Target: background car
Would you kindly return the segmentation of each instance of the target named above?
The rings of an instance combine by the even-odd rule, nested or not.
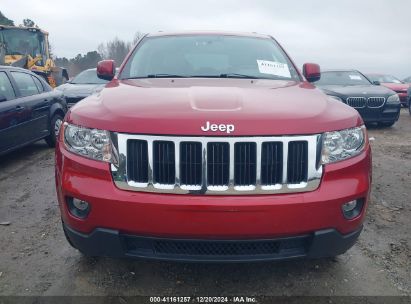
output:
[[[411,85],[411,76],[409,77],[408,77],[404,79],[403,78],[403,82]]]
[[[399,79],[394,76],[386,74],[367,74],[367,77],[375,84],[380,84],[398,93],[402,106],[406,107],[408,103],[408,96],[407,91],[410,85],[405,83]]]
[[[321,89],[328,95],[355,108],[360,113],[365,123],[377,123],[382,126],[392,126],[398,120],[400,112],[400,102],[398,94],[392,90],[383,86],[374,85],[363,74],[356,70],[330,70],[321,72],[321,78],[314,84]]]
[[[96,68],[92,69],[88,69],[83,71],[73,78],[73,79],[66,83],[57,87],[56,90],[63,92],[67,103],[69,107],[70,107],[79,101],[92,94],[101,90],[108,81],[98,78],[96,72]]]
[[[47,84],[43,78],[24,69],[10,67],[0,66],[0,154],[6,153],[18,148],[39,140],[45,139],[47,143],[51,147],[55,145],[57,135],[67,110],[67,106],[61,93],[55,91]]]
[[[411,85],[408,89],[408,107],[410,115],[411,115]]]

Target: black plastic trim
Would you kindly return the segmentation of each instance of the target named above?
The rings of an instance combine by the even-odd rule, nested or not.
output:
[[[71,245],[87,256],[100,256],[120,258],[137,258],[155,260],[165,260],[187,262],[252,262],[273,261],[303,258],[316,258],[333,257],[344,253],[354,245],[362,230],[362,226],[357,230],[344,236],[334,229],[329,229],[317,231],[307,235],[295,236],[287,238],[254,240],[205,240],[172,239],[136,236],[132,235],[124,235],[115,230],[100,228],[95,229],[91,234],[83,234],[72,229],[63,222],[63,229]],[[301,242],[303,239],[305,243],[305,250],[301,251],[297,250],[283,250],[281,254],[248,255],[234,256],[230,255],[226,256],[184,255],[176,255],[158,254],[150,249],[151,244],[157,241],[174,242],[220,242],[231,243],[261,242],[274,241]],[[130,238],[135,242],[141,243],[141,249],[137,251],[130,251],[126,243],[126,238]]]

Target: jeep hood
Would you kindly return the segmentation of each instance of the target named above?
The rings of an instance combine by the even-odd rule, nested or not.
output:
[[[356,110],[340,102],[331,100],[322,92],[310,84],[286,81],[233,79],[141,79],[139,80],[113,80],[99,93],[82,100],[71,109],[66,118],[68,122],[83,126],[125,133],[146,134],[221,136],[228,136],[224,131],[204,132],[200,129],[207,121],[213,124],[234,124],[235,130],[229,136],[313,134],[353,127],[363,123]]]

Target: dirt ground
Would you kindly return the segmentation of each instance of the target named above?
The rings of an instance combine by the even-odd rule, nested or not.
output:
[[[374,163],[372,201],[369,208],[364,230],[357,244],[345,254],[334,259],[286,262],[282,263],[225,265],[154,262],[100,258],[85,258],[69,246],[63,235],[54,186],[54,151],[41,142],[0,158],[0,223],[10,221],[10,225],[0,225],[0,295],[177,295],[181,296],[194,295],[208,296],[217,295],[327,295],[411,295],[411,116],[403,109],[399,122],[394,127],[385,129],[371,128],[368,133],[372,140]]]

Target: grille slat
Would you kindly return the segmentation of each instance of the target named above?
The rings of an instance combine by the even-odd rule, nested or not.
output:
[[[140,183],[148,183],[148,149],[147,142],[142,140],[130,140],[127,144],[127,156],[128,154],[127,171],[128,179],[135,182]]]
[[[180,150],[180,184],[183,185],[194,186],[202,184],[202,178],[201,143],[195,142],[182,142]]]
[[[308,156],[308,143],[305,141],[295,141],[293,142],[289,142],[288,157],[288,167],[287,182],[290,184],[298,184],[302,182],[307,182]]]
[[[234,172],[235,185],[240,186],[246,186],[255,185],[256,181],[256,158],[257,160],[256,151],[256,143],[245,143],[236,143],[234,146],[235,152],[234,156],[235,174]]]
[[[175,158],[174,143],[170,141],[153,141],[153,149],[154,153],[153,158],[154,159],[153,166],[153,183],[164,185],[175,185]]]
[[[210,138],[204,137],[183,137],[132,135],[119,135],[119,144],[120,167],[115,175],[116,166],[111,166],[114,181],[119,188],[136,191],[174,193],[181,194],[237,194],[302,192],[315,190],[319,185],[322,173],[322,165],[318,163],[321,150],[321,135],[262,137],[238,137]]]
[[[219,142],[208,143],[207,151],[208,149],[207,158],[207,184],[210,186],[227,186],[229,183],[229,147],[229,143]]]

